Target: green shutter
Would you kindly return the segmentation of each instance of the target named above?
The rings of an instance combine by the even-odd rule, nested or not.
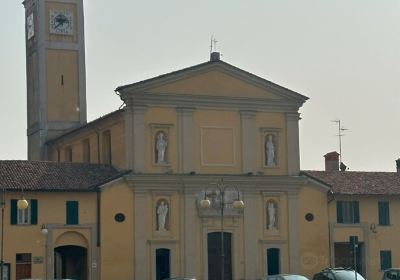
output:
[[[31,219],[31,223],[32,225],[36,225],[38,222],[38,201],[35,199],[31,199],[33,200],[30,200]]]
[[[337,201],[336,205],[337,215],[337,223],[343,223],[343,202],[341,201]]]
[[[17,211],[18,213],[17,206],[17,201],[16,199],[12,199],[11,202],[11,223],[12,225],[16,225],[17,223]]]
[[[78,201],[67,201],[66,204],[66,224],[70,224],[70,225],[79,223],[79,212]]]
[[[390,224],[389,211],[389,202],[387,201],[379,201],[378,204],[379,220],[379,224],[382,225],[388,225]]]
[[[380,252],[381,270],[385,270],[392,267],[391,252],[392,251],[380,251]]]
[[[354,219],[354,223],[357,224],[360,222],[360,210],[358,201],[353,201],[353,209]]]

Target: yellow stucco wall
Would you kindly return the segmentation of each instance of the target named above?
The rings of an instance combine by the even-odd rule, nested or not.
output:
[[[327,221],[328,217],[327,200],[327,195],[325,191],[313,186],[307,186],[302,188],[299,197],[299,226],[300,270],[301,274],[307,276],[311,279],[314,274],[324,268],[329,267],[329,247],[328,226]],[[315,217],[312,221],[307,221],[304,216],[309,213]]]
[[[239,113],[234,111],[226,111],[203,110],[194,112],[194,160],[196,173],[240,173],[241,167],[241,151],[240,120]]]
[[[134,246],[133,241],[134,234],[133,217],[134,213],[133,208],[133,193],[126,184],[122,182],[118,182],[103,188],[101,198],[101,245],[100,268],[100,273],[103,279],[132,279],[134,263]],[[119,213],[125,214],[125,220],[122,222],[116,222],[115,215]]]
[[[88,249],[92,240],[90,231],[86,229],[77,229],[75,225],[65,225],[66,221],[66,201],[78,201],[79,205],[79,225],[92,224],[96,223],[96,193],[84,193],[64,192],[60,193],[54,192],[50,193],[34,192],[25,192],[25,196],[27,200],[38,199],[38,223],[35,225],[11,225],[10,218],[10,199],[21,199],[21,194],[9,192],[6,195],[6,206],[4,220],[4,238],[6,241],[4,244],[4,261],[11,264],[11,279],[15,279],[16,257],[16,253],[32,253],[32,258],[39,257],[44,261],[37,263],[33,262],[31,266],[32,270],[32,278],[40,279],[45,277],[46,273],[44,264],[48,261],[46,253],[47,248],[46,243],[47,238],[51,238],[54,247],[65,245],[60,237],[65,233],[68,238],[69,245],[77,244],[81,244],[82,239],[86,241]],[[59,229],[52,231],[47,235],[41,234],[41,227],[43,224],[48,225],[59,225]],[[68,234],[73,232],[77,235]]]
[[[78,89],[79,85],[77,68],[78,69],[78,51],[48,50],[46,51],[47,69],[47,121],[79,121],[79,106],[80,108]]]
[[[337,195],[334,200],[329,206],[329,221],[333,226],[333,242],[349,242],[349,236],[353,235],[357,235],[360,243],[363,243],[365,250],[364,266],[366,269],[368,279],[382,279],[382,272],[380,268],[380,251],[391,251],[392,259],[392,267],[400,267],[400,255],[396,253],[400,251],[400,243],[395,241],[398,239],[398,232],[400,232],[400,224],[396,222],[396,215],[400,210],[399,198],[396,196],[381,195],[373,196],[364,195],[364,196],[357,195],[349,196]],[[359,201],[360,224],[337,224],[336,201]],[[379,225],[378,210],[378,201],[388,201],[390,212],[390,225]],[[374,226],[374,230],[370,229]]]
[[[55,161],[63,162],[67,161],[66,154],[67,156],[66,150],[72,148],[72,162],[83,162],[83,144],[85,140],[89,140],[90,144],[90,163],[102,163],[102,133],[106,131],[110,131],[111,139],[111,159],[114,166],[121,168],[125,168],[125,137],[124,120],[122,118],[117,121],[109,123],[105,122],[101,124],[101,128],[85,129],[75,134],[52,145],[49,152],[50,158]]]
[[[242,80],[216,70],[212,70],[195,76],[186,78],[161,86],[155,87],[150,90],[153,92],[181,94],[193,94],[215,96],[243,97],[245,94],[247,97],[264,98],[270,98],[274,100],[278,100],[282,98],[257,86],[253,85],[247,81]]]

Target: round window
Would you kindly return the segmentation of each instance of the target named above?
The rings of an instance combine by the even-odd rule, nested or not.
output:
[[[305,219],[309,222],[313,221],[314,219],[314,215],[312,213],[308,213],[305,215]]]
[[[121,213],[117,213],[119,214],[116,214],[114,218],[115,218],[115,221],[119,222],[123,222],[125,219],[125,215]]]

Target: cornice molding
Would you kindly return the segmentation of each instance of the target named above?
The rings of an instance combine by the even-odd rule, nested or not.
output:
[[[247,191],[254,192],[272,191],[275,192],[292,192],[296,193],[308,182],[307,178],[300,176],[258,176],[236,175],[182,175],[160,174],[129,174],[125,176],[128,183],[134,191],[170,190],[181,191],[185,191],[196,190],[201,191],[207,188],[211,183],[220,182],[222,177],[225,186],[237,187],[240,191],[247,192]]]
[[[251,111],[286,112],[293,113],[297,113],[299,108],[302,106],[303,102],[297,102],[289,100],[278,100],[258,98],[240,97],[213,96],[201,95],[167,93],[139,92],[134,94],[133,103],[137,106],[155,106],[184,107],[189,107],[199,109],[203,108],[206,109],[230,110]],[[125,101],[128,97],[125,95],[121,95],[121,99]]]

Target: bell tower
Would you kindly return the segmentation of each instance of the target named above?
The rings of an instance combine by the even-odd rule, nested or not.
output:
[[[86,93],[85,72],[84,27],[83,0],[25,0],[23,4],[25,8],[26,37],[27,105],[28,160],[47,160],[46,142],[70,129],[86,123]]]

